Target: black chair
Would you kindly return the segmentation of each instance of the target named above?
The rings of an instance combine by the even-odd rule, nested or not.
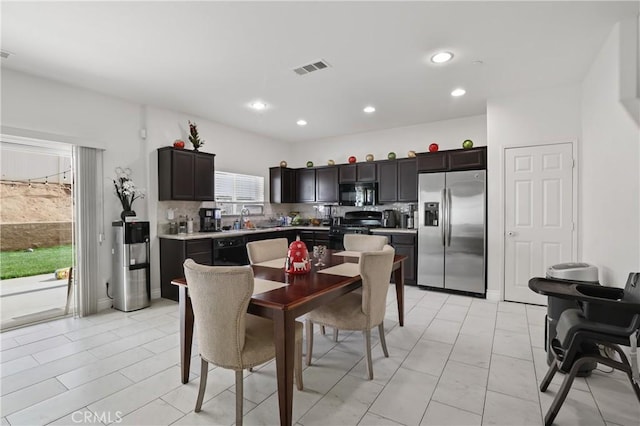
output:
[[[638,371],[635,342],[640,336],[640,273],[631,273],[624,289],[611,287],[594,286],[588,284],[533,277],[529,282],[529,288],[540,294],[579,301],[581,309],[567,309],[560,316],[557,327],[557,334],[551,343],[554,359],[540,386],[540,391],[544,393],[558,370],[566,374],[563,382],[545,417],[545,426],[551,425],[558,413],[580,368],[587,363],[598,362],[626,373],[640,403],[640,379],[633,377]],[[599,346],[611,348],[620,357],[619,361],[608,356],[607,352],[601,353]],[[619,345],[630,346],[633,366]]]

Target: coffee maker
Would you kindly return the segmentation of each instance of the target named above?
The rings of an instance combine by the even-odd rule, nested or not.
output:
[[[382,220],[382,226],[385,228],[395,228],[396,226],[396,211],[391,209],[388,209],[383,211]]]
[[[221,221],[221,210],[218,208],[200,208],[199,212],[200,220],[200,232],[217,232],[222,230]]]
[[[417,212],[416,205],[414,204],[409,204],[409,213],[407,221],[407,228],[412,229],[416,228],[418,227],[417,218]]]

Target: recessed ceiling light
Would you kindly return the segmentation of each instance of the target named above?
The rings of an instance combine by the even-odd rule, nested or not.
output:
[[[466,90],[465,90],[461,88],[456,88],[451,92],[451,96],[457,97],[462,96],[466,93]]]
[[[266,103],[265,103],[261,101],[255,101],[250,104],[250,106],[251,108],[259,111],[266,109],[267,106]]]
[[[372,113],[376,111],[375,107],[371,106],[367,106],[362,110],[366,113]]]
[[[431,57],[431,61],[435,63],[444,63],[449,61],[453,58],[453,54],[449,52],[443,51],[435,54]]]
[[[302,119],[301,119],[296,122],[296,124],[299,126],[305,126],[307,125],[307,121]]]

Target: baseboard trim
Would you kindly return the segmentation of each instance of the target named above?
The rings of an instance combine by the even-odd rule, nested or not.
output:
[[[98,312],[109,309],[111,309],[113,304],[113,300],[107,297],[105,298],[99,299],[97,307]],[[154,289],[151,293],[151,299],[157,299],[161,298],[161,289]]]
[[[487,290],[486,297],[487,300],[497,302],[502,300],[501,295],[499,290]]]
[[[113,300],[107,297],[98,300],[97,309],[98,312],[112,308]]]

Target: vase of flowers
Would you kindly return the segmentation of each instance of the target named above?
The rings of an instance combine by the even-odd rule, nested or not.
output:
[[[127,216],[135,216],[136,214],[132,207],[135,200],[140,198],[144,198],[145,195],[144,190],[136,187],[130,176],[131,172],[130,168],[123,169],[120,167],[116,167],[116,176],[113,181],[115,192],[121,203],[123,211],[122,210],[121,217],[123,222]]]
[[[200,146],[204,145],[205,141],[200,139],[198,132],[196,123],[191,123],[193,122],[189,121],[189,140],[192,144],[194,148],[194,151],[198,151]]]

